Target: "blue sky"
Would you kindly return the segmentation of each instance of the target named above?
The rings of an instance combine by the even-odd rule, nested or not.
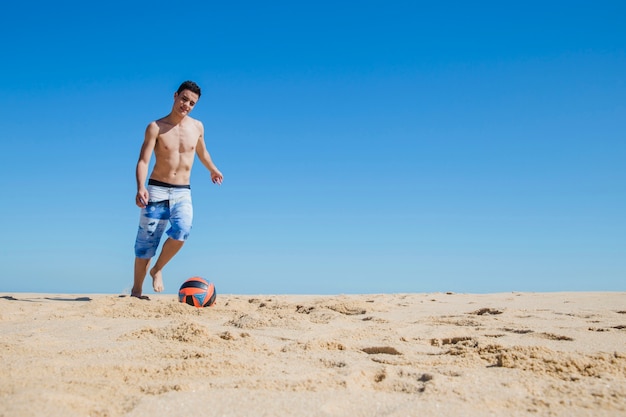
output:
[[[133,245],[137,226],[134,169],[146,124],[170,112],[173,92],[183,80],[192,79],[203,87],[203,96],[191,115],[204,122],[208,148],[226,178],[221,188],[211,184],[208,172],[197,162],[191,178],[195,210],[193,235],[164,272],[166,292],[173,294],[187,277],[199,275],[215,282],[218,293],[316,293],[561,291],[626,290],[626,6],[621,1],[553,2],[422,2],[418,1],[214,2],[59,2],[43,4],[27,1],[6,5],[0,18],[3,60],[0,96],[2,147],[0,173],[4,207],[3,248],[0,252],[0,292],[122,293],[132,286]],[[143,291],[152,293],[148,277]]]

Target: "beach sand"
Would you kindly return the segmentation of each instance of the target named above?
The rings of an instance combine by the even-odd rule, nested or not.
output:
[[[284,295],[219,295],[214,307],[199,309],[179,303],[174,295],[151,295],[151,302],[117,295],[79,295],[10,293],[0,294],[0,417],[63,416],[284,416],[626,416],[626,293],[530,293],[460,294],[451,293],[314,296]]]

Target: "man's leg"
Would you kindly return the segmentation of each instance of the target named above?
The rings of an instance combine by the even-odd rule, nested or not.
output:
[[[188,187],[179,189],[169,190],[169,220],[171,227],[167,232],[168,238],[164,243],[158,258],[150,272],[153,279],[153,288],[155,292],[162,292],[164,288],[162,276],[162,270],[178,252],[182,247],[190,232],[193,215],[193,210],[190,190]]]
[[[184,242],[170,238],[168,238],[163,245],[161,252],[154,266],[149,272],[153,279],[153,288],[155,292],[162,292],[164,289],[162,278],[162,270],[165,266],[176,254],[183,246]]]
[[[131,295],[137,297],[142,297],[142,290],[144,279],[148,272],[148,266],[149,268],[151,258],[145,259],[136,257],[135,259],[134,272],[134,283],[133,287],[131,291]]]
[[[139,221],[139,226],[135,243],[134,285],[130,295],[147,299],[148,297],[142,295],[142,286],[149,269],[151,261],[155,254],[170,217],[170,213],[168,195],[167,189],[156,186],[148,185],[148,189],[150,196],[150,200],[146,207],[141,209]]]

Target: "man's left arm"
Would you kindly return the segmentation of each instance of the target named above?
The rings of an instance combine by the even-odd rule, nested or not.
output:
[[[223,175],[218,169],[213,162],[209,153],[206,147],[204,136],[204,129],[202,123],[198,122],[200,130],[200,134],[198,140],[196,148],[196,152],[200,161],[209,171],[211,175],[212,182],[216,184],[221,185],[223,179]]]

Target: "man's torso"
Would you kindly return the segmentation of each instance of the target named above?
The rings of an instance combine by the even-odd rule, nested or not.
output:
[[[184,121],[176,125],[172,125],[163,119],[157,120],[155,123],[159,126],[159,131],[154,150],[156,162],[150,178],[160,181],[172,184],[189,184],[191,171],[194,160],[196,148],[201,132],[200,125],[197,120],[187,117]]]

